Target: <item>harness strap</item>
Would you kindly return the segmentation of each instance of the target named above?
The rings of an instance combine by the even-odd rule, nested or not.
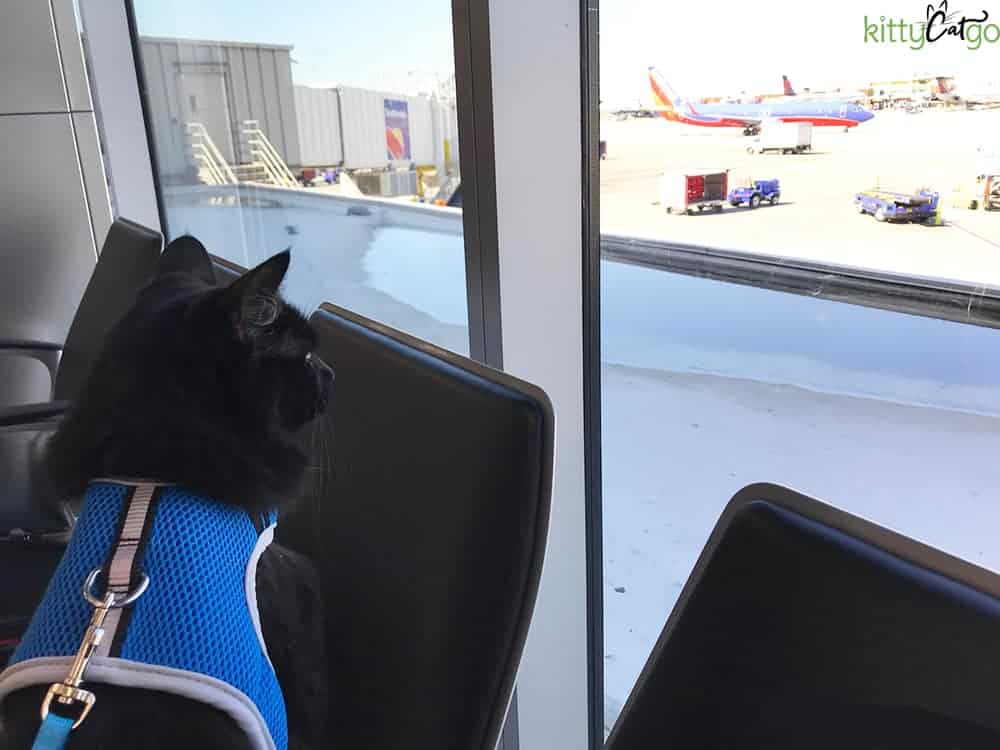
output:
[[[107,569],[107,591],[124,597],[131,589],[135,571],[134,564],[152,503],[158,485],[142,483],[136,486],[129,501],[125,518]],[[124,609],[119,608],[109,611],[104,626],[105,634],[94,655],[107,658],[115,641]]]

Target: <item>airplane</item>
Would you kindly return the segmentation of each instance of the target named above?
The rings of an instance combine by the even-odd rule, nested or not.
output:
[[[787,100],[791,97],[796,97],[798,101],[813,101],[828,100],[843,101],[849,103],[860,104],[865,101],[865,94],[863,89],[853,90],[849,89],[845,90],[838,89],[830,90],[814,90],[807,87],[800,90],[794,89],[789,78],[783,74],[782,79],[785,93],[762,95],[746,101],[756,103],[770,101]]]
[[[860,88],[853,90],[849,89],[845,90],[838,89],[830,90],[815,90],[808,88],[801,89],[796,95],[800,101],[841,101],[856,104],[860,104],[866,100],[864,89]]]
[[[873,113],[849,99],[835,100],[797,100],[757,103],[699,104],[697,109],[688,101],[678,96],[655,68],[651,66],[648,70],[655,109],[660,116],[669,121],[704,127],[742,127],[744,134],[751,135],[759,132],[760,124],[766,120],[777,120],[785,122],[807,122],[820,127],[839,126],[846,130],[874,118]]]
[[[699,98],[698,102],[702,104],[717,103],[759,103],[763,101],[793,97],[797,95],[789,79],[786,75],[782,75],[783,92],[779,94],[775,93],[765,94],[747,95],[746,92],[742,92],[738,95],[722,96],[709,96]]]

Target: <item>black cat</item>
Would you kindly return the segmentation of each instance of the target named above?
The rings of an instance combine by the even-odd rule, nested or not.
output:
[[[217,287],[210,258],[198,240],[184,236],[170,243],[162,255],[156,277],[139,295],[136,304],[112,332],[74,406],[49,443],[46,466],[63,496],[77,496],[96,477],[133,477],[171,482],[195,493],[258,514],[298,496],[307,460],[304,436],[311,421],[326,408],[334,375],[314,353],[317,339],[306,318],[277,293],[289,264],[289,252],[278,254],[225,287]],[[285,699],[291,748],[324,747],[327,692],[321,600],[316,573],[304,557],[272,543],[257,567],[257,592],[261,629]],[[93,711],[70,737],[67,749],[248,748],[248,739],[226,714],[207,705],[163,692],[86,683],[98,698]],[[0,716],[0,745],[15,750],[32,746],[45,687],[19,690],[6,698]]]

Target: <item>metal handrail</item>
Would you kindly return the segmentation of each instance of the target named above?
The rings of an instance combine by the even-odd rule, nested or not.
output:
[[[271,183],[281,186],[288,186],[287,181],[282,173],[280,168],[274,161],[271,155],[264,149],[259,147],[261,143],[255,139],[250,139],[247,144],[251,147],[251,153],[255,160],[253,164],[263,169],[266,173]]]
[[[237,184],[238,180],[230,166],[217,147],[203,124],[196,122],[187,122],[186,126],[189,137],[193,139],[191,143],[195,158],[205,165],[213,180],[217,180],[216,184]]]
[[[280,155],[260,128],[258,122],[253,120],[246,120],[244,124],[243,134],[255,164],[263,168],[272,182],[277,185],[287,187],[296,187],[299,183]]]
[[[225,184],[224,179],[214,162],[207,152],[204,144],[194,142],[191,146],[195,160],[197,161],[200,167],[208,176],[207,181],[213,185],[220,185]],[[203,175],[202,179],[206,179]]]

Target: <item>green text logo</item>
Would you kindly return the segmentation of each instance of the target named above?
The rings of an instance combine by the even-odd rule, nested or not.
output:
[[[926,5],[924,20],[911,21],[880,16],[876,19],[864,15],[864,42],[879,44],[904,44],[915,50],[923,49],[927,45],[945,40],[960,41],[970,50],[977,50],[984,44],[994,44],[1000,41],[1000,25],[989,22],[990,15],[986,10],[970,15],[957,11],[950,12],[947,0],[942,0],[939,6]]]

